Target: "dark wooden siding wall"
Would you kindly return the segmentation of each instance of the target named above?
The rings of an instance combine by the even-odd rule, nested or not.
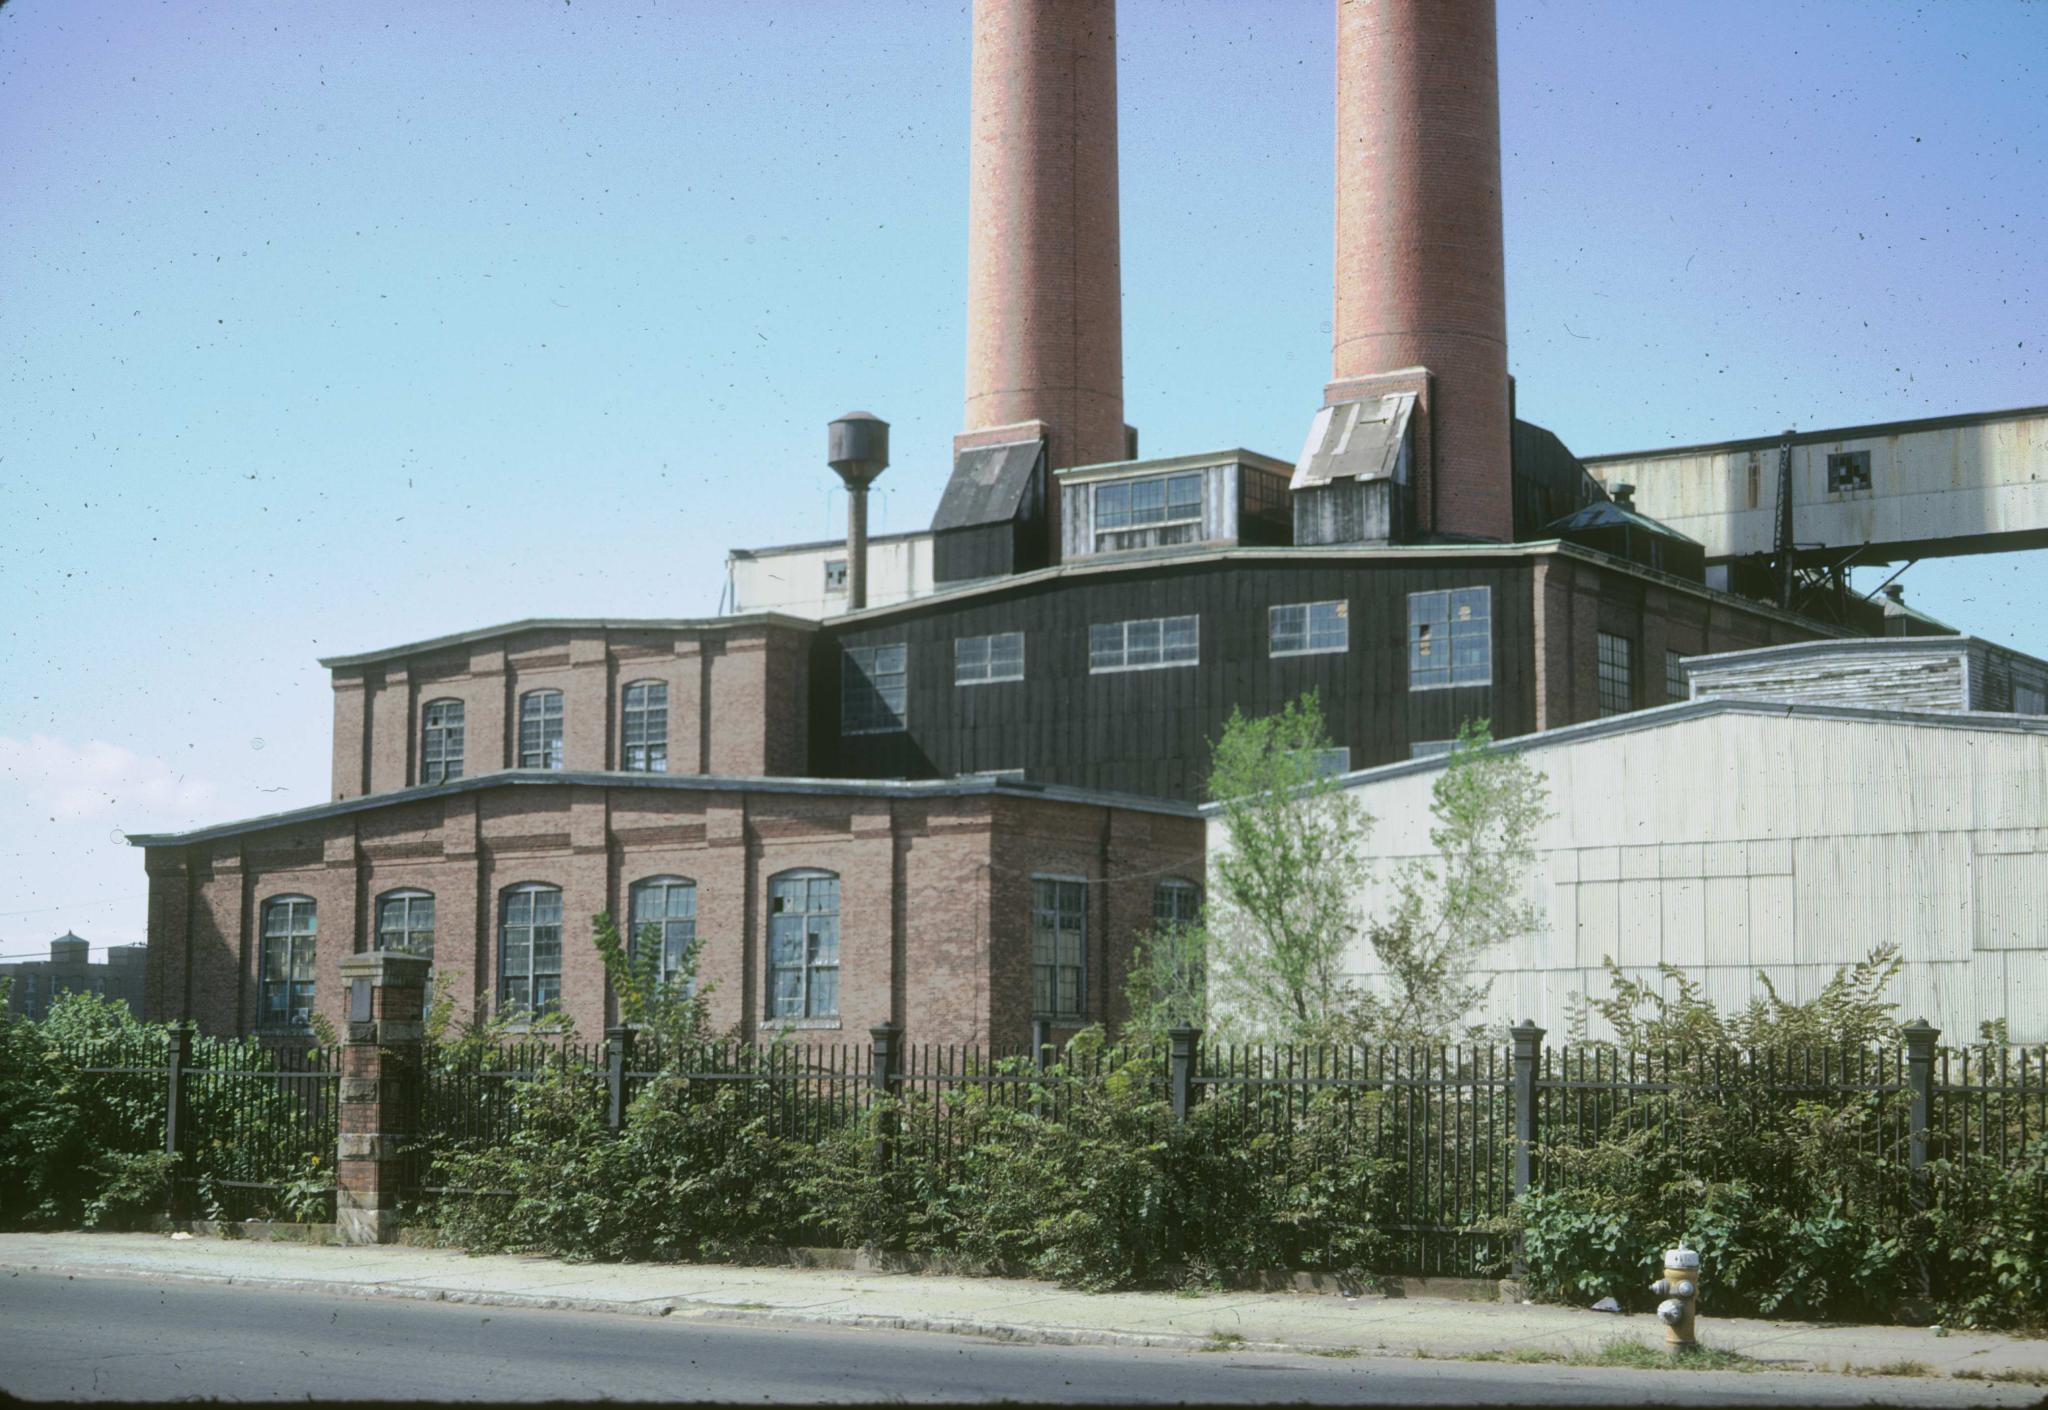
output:
[[[959,603],[908,609],[884,621],[819,632],[812,670],[813,770],[826,777],[928,777],[1021,767],[1031,780],[1184,799],[1200,798],[1211,747],[1234,706],[1249,715],[1269,713],[1308,690],[1317,690],[1335,743],[1350,748],[1353,768],[1407,758],[1411,743],[1451,738],[1465,719],[1488,717],[1501,737],[1535,728],[1530,557],[1489,560],[1185,565],[1028,585]],[[1488,686],[1409,691],[1406,636],[1409,593],[1472,586],[1492,588],[1493,680]],[[837,723],[841,649],[899,642],[908,646],[908,728],[903,733],[839,736]],[[1090,624],[1189,614],[1201,617],[1201,662],[1196,666],[1091,674],[1088,669]],[[1269,606],[1336,599],[1349,603],[1350,647],[1345,653],[1274,658],[1269,655]],[[1009,631],[1025,633],[1025,680],[955,687],[953,681],[954,638]]]

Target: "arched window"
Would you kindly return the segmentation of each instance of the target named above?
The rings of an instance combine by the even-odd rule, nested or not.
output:
[[[450,699],[429,701],[423,709],[419,783],[431,784],[457,780],[463,776],[465,707],[462,701]]]
[[[838,1014],[839,939],[839,877],[828,871],[805,869],[781,873],[769,881],[768,1017],[784,1019],[835,1018]]]
[[[679,975],[696,943],[696,883],[678,876],[659,876],[636,882],[630,890],[628,956],[638,964],[642,945],[650,940],[657,946],[659,983],[667,985]]]
[[[308,1026],[313,1013],[317,911],[315,901],[305,896],[282,896],[263,903],[259,984],[258,1026],[273,1028],[302,1028]]]
[[[636,681],[627,686],[623,694],[623,715],[621,739],[621,766],[624,771],[666,772],[668,686],[665,681]]]
[[[1200,918],[1201,898],[1200,889],[1193,882],[1179,878],[1169,878],[1156,883],[1153,900],[1153,919],[1155,928],[1169,926],[1184,926],[1196,924]]]
[[[540,883],[527,883],[508,888],[500,898],[499,995],[501,1012],[547,1013],[560,1005],[562,891],[557,887]]]
[[[435,912],[434,898],[430,893],[415,889],[389,891],[377,901],[376,949],[396,950],[430,959],[433,955]]]
[[[434,953],[435,902],[431,893],[416,889],[390,891],[377,900],[374,949],[406,952],[432,961]],[[432,1012],[434,971],[430,964],[424,988],[423,1011]]]
[[[518,767],[559,770],[563,768],[563,695],[558,689],[528,691],[520,699]]]

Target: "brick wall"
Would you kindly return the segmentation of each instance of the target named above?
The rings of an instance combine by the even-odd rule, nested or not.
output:
[[[436,701],[459,701],[464,714],[463,772],[471,776],[517,766],[520,699],[534,691],[560,690],[563,700],[563,765],[567,770],[602,771],[621,767],[620,736],[624,690],[639,681],[660,681],[668,687],[668,773],[802,774],[807,727],[808,631],[774,622],[741,622],[671,631],[624,627],[519,631],[385,661],[334,667],[333,797],[337,800],[402,789],[420,783],[424,708]]]
[[[840,998],[837,1018],[787,1025],[799,1041],[865,1041],[869,1027],[894,1019],[914,1042],[1023,1044],[1030,1030],[1030,876],[1049,872],[1089,881],[1089,1017],[1120,1019],[1130,941],[1150,922],[1152,887],[1163,874],[1201,882],[1202,824],[1190,816],[994,793],[930,797],[562,784],[489,787],[256,831],[218,842],[150,847],[150,1016],[196,1018],[207,1032],[251,1031],[257,1022],[262,908],[281,896],[309,896],[317,906],[316,1008],[339,1027],[345,1019],[341,958],[372,946],[376,901],[396,889],[428,891],[435,900],[435,974],[455,997],[459,1022],[497,1010],[500,907],[508,889],[535,882],[562,890],[562,1007],[585,1036],[617,1018],[588,922],[601,911],[624,921],[633,883],[658,876],[695,882],[701,982],[711,986],[714,1025],[753,1038],[768,1033],[765,941],[769,882],[790,870],[824,870],[840,877]]]

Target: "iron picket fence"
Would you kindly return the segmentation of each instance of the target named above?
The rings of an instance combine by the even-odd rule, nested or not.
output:
[[[91,1128],[104,1151],[135,1154],[158,1149],[175,1158],[168,1212],[174,1216],[216,1219],[284,1218],[332,1223],[338,1138],[339,1054],[306,1041],[217,1038],[197,1035],[187,1027],[130,1032],[58,1044],[58,1058],[76,1073]]]

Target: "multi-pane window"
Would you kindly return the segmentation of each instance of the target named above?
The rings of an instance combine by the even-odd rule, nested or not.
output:
[[[848,561],[844,559],[827,560],[824,565],[824,588],[827,593],[844,593],[848,591]]]
[[[2048,691],[2041,687],[2015,684],[2013,691],[2013,710],[2014,714],[2037,716],[2048,714]]]
[[[1598,634],[1597,655],[1599,715],[1606,717],[1628,712],[1634,708],[1634,697],[1632,663],[1632,642],[1626,637],[1603,632]]]
[[[1033,1013],[1036,1018],[1077,1021],[1084,1017],[1086,949],[1086,883],[1076,879],[1038,877],[1033,879],[1032,942],[1033,988]]]
[[[1490,588],[1479,587],[1409,594],[1409,672],[1411,689],[1489,684],[1491,676]]]
[[[529,692],[521,697],[519,721],[519,768],[563,769],[563,696],[560,690],[547,689]]]
[[[1348,650],[1348,600],[1335,601],[1279,605],[1269,609],[1269,651],[1272,656],[1335,652]]]
[[[1155,886],[1153,901],[1153,919],[1155,927],[1195,925],[1199,920],[1201,905],[1199,888],[1191,881],[1174,878],[1161,881]]]
[[[1090,629],[1090,672],[1101,672],[1199,664],[1199,618],[1193,615],[1092,625]]]
[[[524,884],[507,890],[502,897],[499,957],[499,993],[501,1010],[506,1013],[547,1013],[559,1007],[561,995],[561,938],[562,894],[559,888],[542,884]]]
[[[464,703],[458,700],[437,700],[427,703],[423,712],[420,783],[431,784],[456,780],[463,776],[464,752]]]
[[[433,896],[425,891],[408,890],[388,893],[378,900],[376,928],[376,949],[395,950],[429,959],[433,957],[434,944],[435,904]]]
[[[1312,763],[1315,776],[1319,778],[1344,774],[1350,770],[1350,750],[1346,745],[1315,750],[1312,757]]]
[[[668,685],[661,681],[640,681],[628,685],[623,693],[623,715],[621,739],[621,764],[624,771],[647,772],[665,772],[668,707]]]
[[[769,895],[769,1017],[773,1019],[830,1019],[838,1015],[839,931],[839,879],[835,874],[818,871],[787,873],[771,880]]]
[[[1443,756],[1451,753],[1454,741],[1448,740],[1435,740],[1433,741],[1416,741],[1411,743],[1410,750],[1411,759]]]
[[[1679,702],[1687,700],[1690,694],[1687,673],[1683,664],[1685,658],[1679,652],[1667,650],[1665,656],[1666,671],[1665,682],[1666,698],[1668,702]]]
[[[389,892],[377,901],[375,949],[395,950],[432,960],[434,948],[435,903],[431,893],[418,890]],[[433,994],[433,971],[430,965],[424,988],[424,1011],[431,1014]]]
[[[1868,450],[1829,454],[1827,458],[1827,480],[1829,493],[1837,493],[1858,490],[1868,490],[1871,486],[1871,454]]]
[[[1024,676],[1024,636],[1020,631],[983,636],[955,638],[956,685],[1022,680]]]
[[[258,1024],[267,1028],[308,1026],[313,1011],[317,914],[314,900],[296,896],[271,899],[264,906],[261,944]]]
[[[1199,538],[1202,510],[1202,475],[1196,473],[1097,483],[1093,492],[1093,520],[1098,550],[1191,542]]]
[[[630,898],[628,951],[635,964],[640,963],[641,945],[651,942],[658,947],[657,980],[665,986],[678,976],[696,942],[695,882],[677,876],[661,876],[637,882],[631,889]]]
[[[841,679],[841,734],[857,734],[902,731],[905,727],[907,700],[907,647],[901,644],[868,647],[848,647],[844,652]]]

